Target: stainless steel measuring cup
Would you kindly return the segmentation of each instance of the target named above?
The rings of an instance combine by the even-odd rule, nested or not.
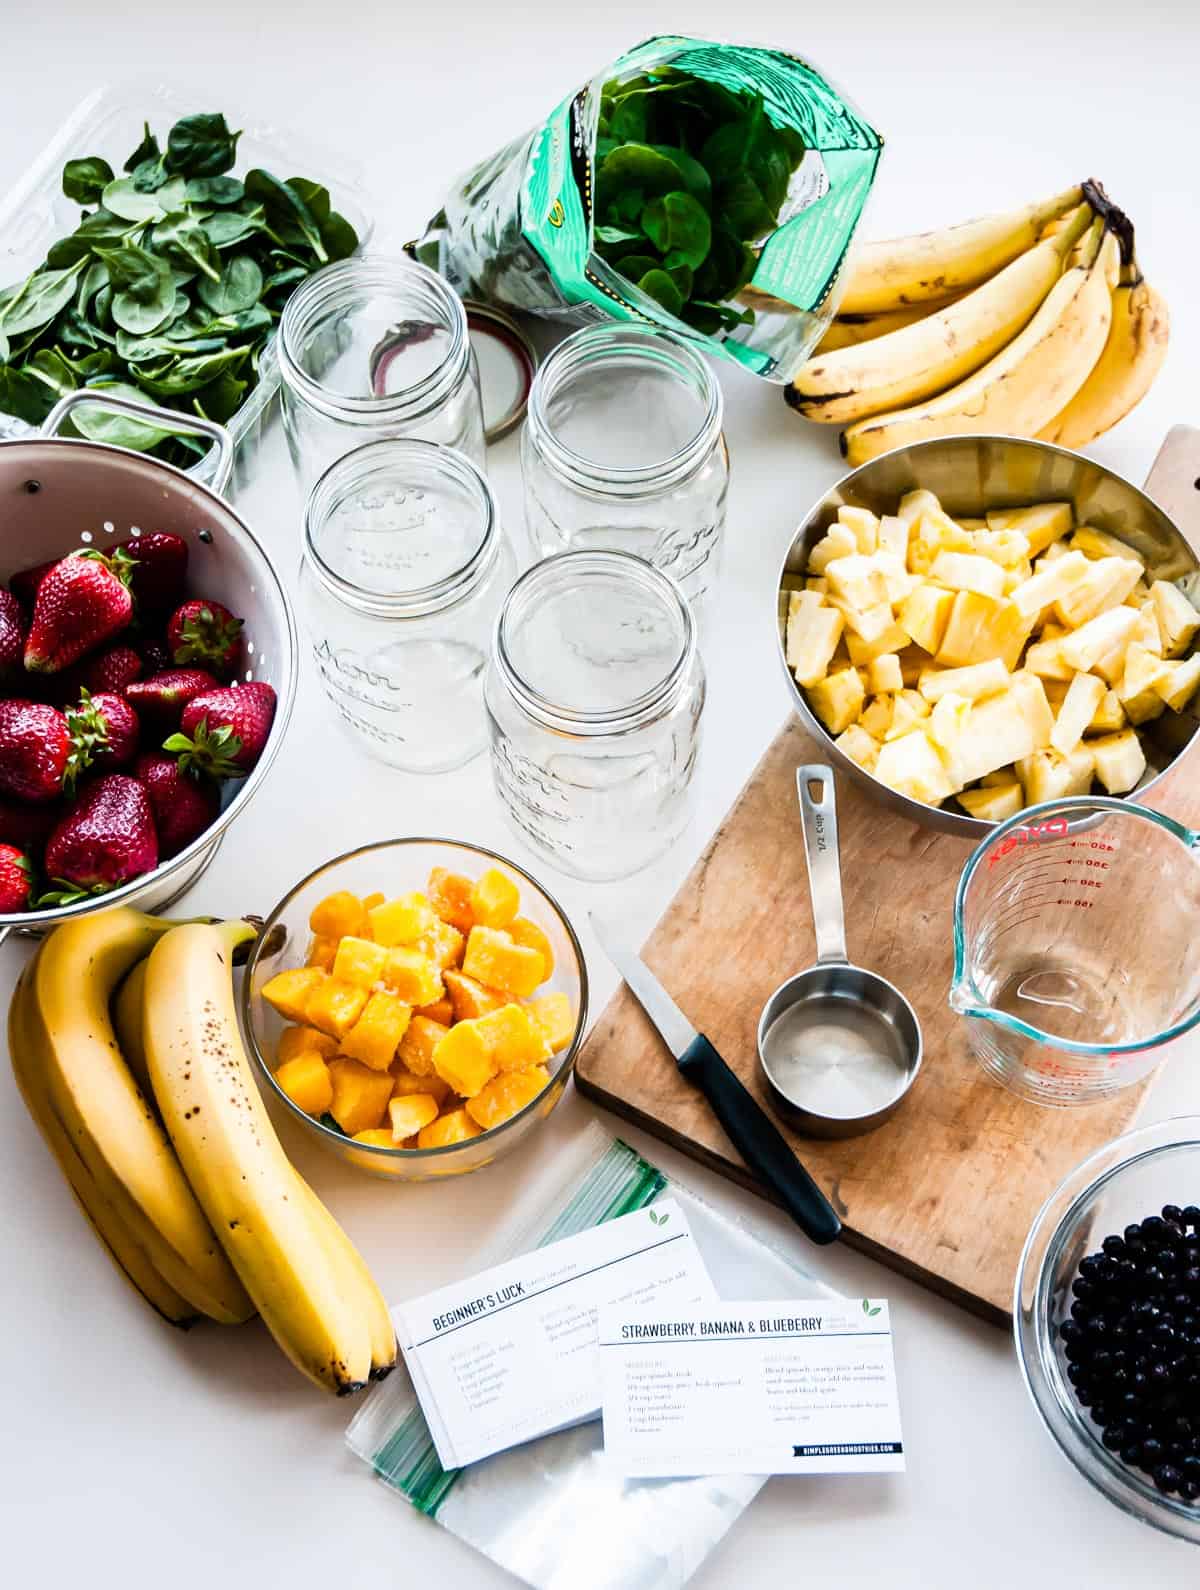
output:
[[[849,963],[846,946],[833,770],[823,763],[798,767],[797,780],[816,938],[817,964],[785,981],[767,1000],[758,1026],[758,1055],[772,1100],[781,1115],[807,1135],[834,1138],[853,1137],[879,1126],[897,1109],[917,1076],[922,1058],[921,1030],[914,1010],[902,994],[882,976]]]

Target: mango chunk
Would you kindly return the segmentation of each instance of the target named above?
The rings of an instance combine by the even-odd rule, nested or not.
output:
[[[465,945],[464,935],[451,925],[435,918],[433,925],[416,940],[412,947],[432,961],[439,969],[454,968],[460,964]]]
[[[359,1019],[341,1040],[341,1052],[376,1070],[385,1070],[392,1064],[399,1044],[406,1032],[411,1020],[411,1007],[389,991],[378,991],[371,994]]]
[[[476,979],[458,971],[447,971],[444,975],[444,983],[451,1006],[453,1021],[459,1021],[476,1018],[499,1008],[507,1002],[504,994],[485,987]]]
[[[317,1117],[329,1110],[333,1097],[333,1085],[325,1058],[316,1050],[308,1050],[284,1062],[274,1072],[275,1081],[288,1098],[301,1110],[312,1117]]]
[[[447,1027],[452,1024],[455,1018],[454,1009],[448,996],[430,1005],[417,1008],[414,1012],[414,1016],[419,1015],[433,1022]]]
[[[422,893],[411,892],[374,906],[368,913],[372,935],[377,943],[389,947],[412,943],[433,928],[437,919],[432,904]]]
[[[294,1022],[304,1022],[308,998],[325,977],[326,973],[316,966],[283,970],[270,978],[262,988],[262,997],[285,1018]]]
[[[444,1113],[419,1131],[417,1145],[420,1149],[441,1148],[465,1141],[481,1135],[480,1129],[467,1113],[465,1107]]]
[[[546,932],[535,922],[528,918],[518,916],[512,920],[506,931],[515,943],[527,948],[536,949],[543,957],[544,971],[543,980],[550,977],[554,971],[556,962],[552,943]]]
[[[435,1099],[440,1106],[450,1095],[449,1085],[435,1073],[420,1075],[398,1064],[392,1071],[393,1081],[392,1098],[401,1097],[412,1094],[425,1094]]]
[[[279,1036],[276,1048],[276,1058],[280,1065],[304,1053],[315,1052],[327,1058],[337,1052],[337,1039],[320,1031],[316,1028],[305,1024],[286,1026]]]
[[[392,1139],[398,1145],[408,1138],[414,1136],[437,1117],[439,1107],[437,1099],[428,1094],[409,1094],[398,1097],[393,1096],[388,1105]]]
[[[496,989],[515,998],[525,998],[532,995],[543,979],[543,960],[539,951],[517,944],[501,931],[485,926],[477,926],[471,929],[463,962],[463,972],[490,988]]]
[[[512,1117],[538,1097],[549,1083],[549,1075],[544,1067],[538,1066],[527,1070],[512,1072],[494,1078],[476,1096],[468,1098],[465,1108],[469,1116],[485,1130],[493,1129]]]
[[[382,980],[388,988],[407,1004],[417,1008],[433,1004],[444,996],[445,990],[440,969],[429,957],[410,946],[396,946],[386,951],[386,956],[382,971]]]
[[[417,1012],[412,1018],[399,1044],[397,1058],[412,1072],[422,1077],[432,1076],[434,1070],[434,1054],[438,1045],[450,1029],[449,1023],[441,1024]]]
[[[331,971],[337,947],[337,940],[320,936],[314,936],[310,943],[306,956],[306,965],[318,967],[325,971]]]
[[[374,987],[380,980],[387,957],[386,947],[371,940],[350,935],[342,938],[337,948],[331,974],[339,980],[367,989]]]
[[[352,1137],[363,1131],[380,1127],[386,1117],[388,1103],[391,1098],[393,1079],[387,1072],[375,1071],[353,1059],[339,1058],[329,1062],[328,1069],[332,1084],[332,1099],[328,1110],[345,1134]]]
[[[540,1063],[551,1056],[552,1051],[540,1026],[527,1007],[513,1002],[477,1020],[476,1027],[489,1046],[498,1071],[503,1072],[521,1070]]]
[[[322,980],[309,996],[305,1008],[307,1022],[340,1041],[360,1016],[368,998],[367,989],[321,973]]]
[[[316,935],[337,940],[346,935],[365,936],[368,929],[368,920],[361,899],[349,891],[339,891],[324,898],[312,910],[309,920],[310,929]]]
[[[457,1093],[468,1098],[479,1092],[497,1071],[496,1061],[486,1037],[479,1029],[477,1020],[467,1020],[458,1023],[447,1032],[434,1049],[433,1062],[435,1072]]]
[[[541,1028],[552,1052],[556,1053],[567,1047],[574,1037],[576,1028],[576,1020],[569,996],[563,992],[554,992],[532,999],[528,1007],[532,1016]]]
[[[440,867],[436,867],[431,870],[427,884],[427,894],[437,916],[466,935],[474,924],[474,918],[470,905],[470,896],[474,885],[469,878]]]
[[[390,1128],[378,1127],[364,1130],[353,1135],[353,1141],[373,1147],[395,1148],[397,1146],[393,1138]]]
[[[519,892],[517,886],[505,872],[496,867],[489,867],[480,876],[472,888],[469,903],[476,923],[493,928],[505,928],[519,910]]]

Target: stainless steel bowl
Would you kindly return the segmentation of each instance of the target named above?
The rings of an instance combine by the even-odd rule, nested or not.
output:
[[[68,413],[82,401],[102,401],[102,406],[144,419],[160,411],[114,398],[80,393],[64,399],[49,417],[42,438],[0,441],[0,584],[14,572],[89,545],[100,548],[130,536],[134,529],[173,531],[189,544],[189,589],[223,603],[245,620],[247,652],[244,677],[271,683],[278,696],[275,718],[262,756],[247,777],[224,785],[223,806],[213,824],[188,846],[149,873],[107,893],[68,906],[0,916],[0,938],[14,930],[44,932],[64,920],[118,903],[158,911],[185,891],[211,862],[225,830],[261,787],[285,733],[295,693],[297,640],[290,605],[269,558],[238,514],[216,494],[228,478],[233,451],[224,428],[178,415],[161,416],[179,430],[189,426],[212,441],[216,455],[213,490],[178,469],[141,453],[100,442],[57,438],[54,433]]]
[[[1200,561],[1179,527],[1143,491],[1093,460],[1050,444],[1010,437],[981,435],[943,438],[896,449],[848,473],[815,504],[800,525],[783,562],[777,596],[779,655],[797,713],[825,756],[882,803],[919,824],[978,841],[996,826],[955,809],[935,808],[893,791],[842,753],[811,710],[785,663],[787,597],[805,571],[809,552],[842,505],[865,506],[880,515],[892,513],[901,495],[920,487],[934,492],[952,516],[980,517],[989,509],[1018,507],[1045,501],[1073,501],[1077,519],[1118,536],[1142,556],[1152,577],[1181,583],[1193,595],[1190,579],[1200,584]],[[1141,728],[1149,767],[1133,796],[1139,800],[1147,796],[1167,770],[1195,745],[1198,720],[1191,709],[1183,714],[1168,713]]]

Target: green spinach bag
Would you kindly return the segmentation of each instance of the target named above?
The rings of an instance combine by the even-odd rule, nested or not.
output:
[[[811,66],[781,51],[706,42],[673,35],[649,38],[562,102],[540,126],[506,146],[460,180],[411,252],[444,274],[462,294],[521,311],[579,319],[640,319],[673,330],[773,381],[787,382],[821,336],[833,312],[839,279],[878,164],[883,140]]]

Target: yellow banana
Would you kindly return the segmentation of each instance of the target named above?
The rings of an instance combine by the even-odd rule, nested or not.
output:
[[[323,1245],[330,1263],[341,1268],[343,1273],[342,1289],[350,1295],[357,1294],[358,1303],[367,1321],[371,1346],[371,1380],[382,1380],[395,1368],[398,1350],[394,1327],[388,1307],[366,1263],[343,1229],[309,1185],[296,1173],[296,1184],[309,1209],[316,1237]]]
[[[1142,278],[1135,259],[1123,267],[1113,298],[1111,327],[1103,352],[1087,379],[1059,414],[1038,433],[1040,439],[1071,448],[1081,448],[1117,424],[1141,401],[1157,376],[1166,355],[1169,337],[1169,312],[1164,298]]]
[[[102,1194],[50,1106],[37,1058],[37,1049],[27,1027],[27,1007],[30,996],[30,975],[28,967],[18,982],[10,1004],[8,1028],[10,1059],[20,1093],[50,1152],[58,1164],[79,1207],[117,1269],[138,1294],[167,1321],[185,1328],[196,1318],[196,1310],[157,1273],[150,1258]]]
[[[839,315],[832,320],[823,337],[814,350],[813,357],[867,342],[901,329],[923,319],[942,305],[932,303],[878,314]]]
[[[126,908],[113,908],[66,922],[47,937],[34,962],[27,1012],[28,1029],[44,1072],[50,1105],[105,1198],[152,1261],[162,1278],[195,1308],[222,1323],[239,1323],[253,1315],[253,1307],[191,1190],[169,1141],[120,1054],[109,1013],[109,1001],[116,983],[172,924]]]
[[[855,466],[899,446],[946,435],[980,432],[1034,437],[1079,389],[1098,360],[1109,332],[1112,302],[1105,275],[1118,244],[1112,235],[1103,236],[1103,221],[1096,220],[1090,232],[1089,261],[1064,273],[1023,331],[984,366],[947,391],[920,404],[862,420],[841,434],[842,454]]]
[[[940,393],[986,363],[1025,327],[1063,272],[1063,260],[1092,219],[1088,205],[1077,206],[1069,226],[1025,252],[982,285],[948,307],[858,347],[816,356],[802,366],[785,392],[788,403],[806,418],[821,423],[847,423]]]
[[[232,956],[235,943],[253,933],[244,923],[221,927],[197,924],[178,925],[157,942],[148,960],[143,1005],[145,1052],[159,1109],[191,1183],[248,1292],[279,1346],[302,1373],[324,1388],[344,1395],[365,1385],[371,1369],[371,1328],[359,1294],[347,1295],[344,1267],[332,1265],[315,1235],[310,1210],[273,1128],[242,1045],[232,995]]]
[[[152,1090],[146,1064],[142,1034],[142,1004],[145,978],[146,962],[144,958],[136,963],[122,981],[111,1003],[113,1022],[121,1053],[138,1086],[149,1103],[153,1103]]]
[[[944,297],[960,289],[973,287],[989,278],[1035,243],[1044,225],[1081,203],[1082,188],[1075,186],[1047,200],[1009,213],[983,217],[960,225],[904,238],[885,240],[860,246],[853,255],[849,280],[839,307],[840,314],[875,313]]]

